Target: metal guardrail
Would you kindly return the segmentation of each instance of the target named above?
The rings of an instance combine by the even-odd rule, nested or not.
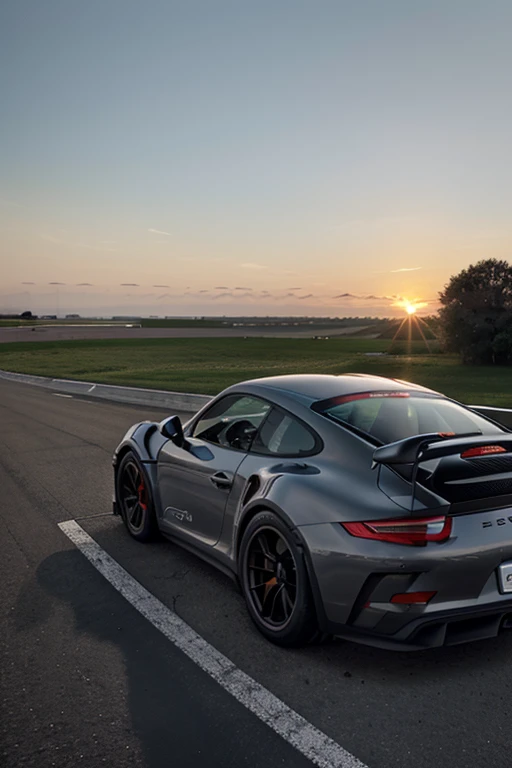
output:
[[[512,430],[512,409],[498,407],[475,405],[470,405],[471,406],[467,406],[476,412],[493,420],[505,427]]]
[[[59,379],[33,375],[16,373],[0,370],[0,379],[2,379],[39,386],[58,392],[71,394],[136,405],[140,405],[163,409],[169,411],[175,410],[188,413],[195,413],[213,398],[211,396],[198,394],[184,393],[161,390],[119,386],[74,380]]]
[[[16,373],[0,370],[0,378],[44,387],[57,391],[120,402],[167,409],[177,409],[182,411],[193,412],[198,410],[211,400],[212,396],[207,395],[128,387],[46,377]],[[472,410],[490,418],[509,429],[512,429],[512,408],[507,408],[479,405],[468,405]]]

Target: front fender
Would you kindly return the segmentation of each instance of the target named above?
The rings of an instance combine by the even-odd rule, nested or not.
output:
[[[143,463],[151,463],[156,461],[159,452],[162,446],[167,442],[167,438],[163,437],[158,430],[158,423],[146,421],[134,425],[129,429],[115,450],[113,457],[113,466],[116,467],[121,456],[128,450],[132,450]]]
[[[158,429],[158,423],[146,421],[134,425],[129,429],[115,450],[112,461],[115,476],[119,462],[125,453],[129,451],[133,452],[145,467],[151,487],[151,491],[157,517],[161,518],[161,504],[158,489],[157,460],[160,449],[167,442],[167,438],[163,437]],[[116,495],[116,481],[114,483],[113,497],[112,502],[114,515],[119,513]]]

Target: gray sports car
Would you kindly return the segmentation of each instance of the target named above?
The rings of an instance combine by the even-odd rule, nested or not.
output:
[[[130,428],[114,454],[115,487],[114,508],[135,540],[146,541],[159,532],[209,561],[238,580],[253,622],[268,639],[281,645],[299,646],[327,633],[383,648],[422,649],[491,637],[512,625],[512,432],[505,427],[434,391],[403,381],[356,374],[339,376],[301,375],[272,377],[236,384],[220,394],[183,426],[176,415],[159,423],[143,422]]]

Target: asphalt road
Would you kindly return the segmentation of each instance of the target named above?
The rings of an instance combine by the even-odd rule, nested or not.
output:
[[[0,763],[4,768],[23,766],[143,766],[149,768],[310,766],[309,762],[222,689],[169,642],[112,588],[57,527],[57,523],[74,518],[123,567],[234,663],[372,768],[479,768],[510,768],[512,745],[510,718],[512,695],[512,632],[490,641],[421,653],[399,654],[336,641],[303,650],[284,650],[273,647],[255,632],[235,585],[225,576],[166,541],[143,546],[130,539],[118,518],[111,516],[111,453],[127,426],[136,421],[168,414],[129,406],[57,396],[46,390],[0,381],[1,594],[0,667],[1,672]]]
[[[261,326],[257,327],[229,328],[202,328],[198,327],[170,328],[159,327],[151,328],[141,328],[124,326],[51,325],[47,326],[21,327],[0,327],[0,344],[5,342],[78,340],[172,338],[239,338],[252,337],[275,338],[310,338],[317,336],[341,337],[352,335],[368,326],[320,328],[316,327],[306,328],[292,327],[286,328]],[[375,338],[378,334],[370,334],[367,338]]]

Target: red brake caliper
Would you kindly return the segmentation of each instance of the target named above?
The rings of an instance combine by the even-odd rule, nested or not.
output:
[[[142,479],[137,489],[138,493],[138,497],[139,503],[142,509],[146,511],[147,509],[147,504],[145,490],[144,480]]]

